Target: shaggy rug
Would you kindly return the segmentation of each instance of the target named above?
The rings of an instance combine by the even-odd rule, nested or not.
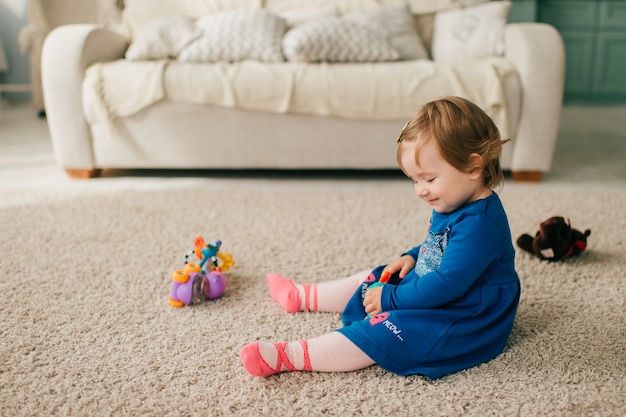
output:
[[[625,275],[626,253],[624,245],[626,192],[580,193],[506,184],[500,195],[508,212],[514,239],[521,233],[534,233],[540,221],[557,214],[570,218],[574,228],[592,230],[586,253],[562,263],[544,263],[518,250],[515,260],[524,291],[514,329],[504,354],[487,364],[433,381],[418,376],[399,377],[376,366],[352,373],[285,373],[265,379],[249,377],[237,357],[241,346],[255,340],[296,340],[328,333],[340,325],[340,314],[316,313],[285,314],[270,298],[264,276],[272,270],[301,281],[318,282],[334,279],[386,262],[424,238],[431,209],[414,196],[409,184],[396,185],[375,184],[352,187],[187,187],[180,189],[129,190],[110,193],[74,191],[0,191],[1,258],[0,351],[0,414],[8,416],[37,415],[112,415],[309,416],[322,415],[417,416],[621,416],[626,414],[626,352]],[[223,241],[222,251],[232,253],[237,264],[227,273],[229,281],[225,294],[217,300],[178,309],[167,304],[172,272],[180,267],[196,235]]]

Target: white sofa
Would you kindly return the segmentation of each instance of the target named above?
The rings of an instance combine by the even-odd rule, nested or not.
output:
[[[537,23],[514,24],[502,22],[502,27],[480,14],[494,3],[481,4],[484,0],[201,0],[126,0],[126,7],[114,10],[120,15],[106,17],[115,24],[108,27],[87,24],[59,26],[46,37],[42,54],[42,78],[48,123],[57,161],[71,177],[89,178],[108,168],[307,169],[396,169],[395,140],[402,127],[426,101],[445,95],[463,95],[483,107],[495,120],[504,136],[512,138],[503,151],[502,166],[512,172],[514,179],[537,181],[550,168],[559,125],[564,78],[564,48],[559,34],[551,26]],[[348,63],[322,50],[324,62],[312,62],[307,25],[344,21],[354,16],[374,18],[392,7],[409,10],[413,29],[428,56],[419,58],[387,57],[385,62],[358,62],[362,57],[348,57]],[[285,20],[285,31],[281,36],[282,57],[242,59],[204,58],[181,61],[182,52],[208,33],[200,24],[202,18],[223,16],[235,9],[253,10]],[[180,32],[166,36],[166,58],[148,60],[141,48],[158,46],[153,36],[164,36],[163,30],[150,32],[158,16],[183,16],[197,28],[192,37],[172,53],[173,38],[180,42]],[[370,45],[382,39],[399,55],[406,54],[388,26]],[[298,27],[305,46],[286,43],[287,35]],[[366,27],[377,30],[386,26],[382,19]],[[239,46],[222,45],[229,55]],[[244,35],[245,30],[234,27],[231,33]],[[491,18],[500,19],[503,12],[499,8]],[[489,30],[480,33],[480,25],[489,24]],[[218,39],[228,42],[223,32]],[[210,45],[208,54],[216,53]]]

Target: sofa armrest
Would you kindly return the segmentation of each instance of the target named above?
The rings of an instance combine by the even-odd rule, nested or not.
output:
[[[72,169],[96,169],[93,153],[91,134],[83,114],[82,97],[82,84],[86,68],[93,63],[115,60],[123,57],[128,44],[123,37],[111,31],[89,24],[63,25],[51,31],[44,42],[42,53],[42,81],[49,129],[56,157],[61,166]]]
[[[547,172],[550,168],[558,134],[563,95],[565,71],[565,51],[561,36],[554,27],[543,23],[510,23],[505,28],[506,56],[517,69],[520,79],[522,94],[521,113],[517,133],[514,139],[511,168],[514,173],[533,172]]]

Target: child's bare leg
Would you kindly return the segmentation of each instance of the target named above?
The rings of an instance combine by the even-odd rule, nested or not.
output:
[[[273,273],[267,274],[267,279],[271,294],[273,298],[282,308],[291,313],[305,310],[331,312],[342,312],[350,298],[362,282],[366,279],[369,274],[370,270],[365,270],[344,279],[316,284],[298,284],[278,274]]]
[[[280,372],[289,371],[345,372],[352,371],[365,368],[374,364],[372,360],[346,337],[337,331],[306,341],[285,343],[257,342],[243,346],[240,352],[242,362],[247,371],[254,376],[269,376]]]

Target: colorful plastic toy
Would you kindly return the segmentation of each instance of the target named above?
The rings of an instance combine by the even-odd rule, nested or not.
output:
[[[377,282],[373,284],[368,288],[374,288],[382,286],[388,282],[390,280],[391,276],[389,272],[385,271],[382,275],[378,282]],[[368,313],[365,319],[369,319],[371,318],[371,314]]]
[[[180,307],[218,298],[224,293],[227,283],[227,278],[223,273],[235,264],[231,254],[220,252],[221,241],[217,240],[212,244],[205,244],[203,237],[199,236],[194,240],[194,249],[185,254],[185,269],[175,271],[172,275],[172,284],[168,303],[174,307]],[[189,257],[195,254],[200,262],[189,262]],[[208,265],[210,268],[209,272],[206,271]]]
[[[388,282],[391,276],[389,272],[387,271],[385,271],[382,275],[378,282],[375,283],[370,286],[370,288],[373,288],[381,286]]]

